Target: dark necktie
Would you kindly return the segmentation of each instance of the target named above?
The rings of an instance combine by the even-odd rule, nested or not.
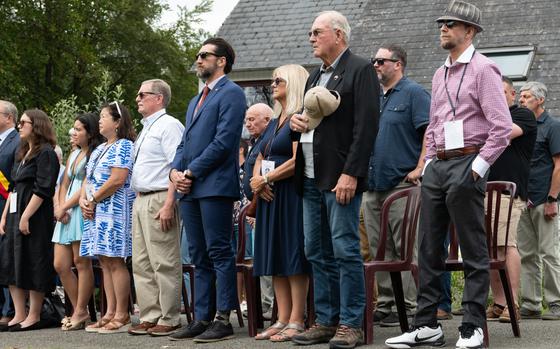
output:
[[[202,105],[208,94],[210,90],[210,89],[207,84],[206,86],[205,84],[202,95],[196,107],[194,112],[194,116],[196,116],[198,111]]]

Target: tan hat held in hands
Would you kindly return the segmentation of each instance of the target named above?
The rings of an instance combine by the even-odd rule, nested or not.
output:
[[[336,91],[331,91],[321,86],[316,86],[307,91],[304,98],[304,110],[303,115],[309,117],[308,128],[310,130],[314,129],[319,125],[323,118],[335,112],[340,104],[340,94]]]

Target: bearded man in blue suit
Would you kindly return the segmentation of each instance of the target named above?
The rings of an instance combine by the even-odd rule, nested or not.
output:
[[[210,38],[204,42],[196,57],[197,76],[206,83],[202,93],[192,99],[189,104],[186,115],[186,125],[182,141],[177,150],[170,174],[170,178],[181,196],[180,207],[182,218],[188,234],[189,250],[195,269],[195,286],[194,299],[196,320],[178,332],[170,336],[173,341],[193,337],[195,342],[210,342],[232,338],[233,330],[229,320],[230,311],[237,308],[236,273],[235,257],[231,246],[233,202],[240,197],[238,150],[246,106],[244,91],[226,76],[231,70],[235,57],[232,47],[222,38]],[[211,320],[215,309],[217,310],[214,321]]]

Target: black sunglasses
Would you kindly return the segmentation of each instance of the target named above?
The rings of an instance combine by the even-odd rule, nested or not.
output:
[[[138,93],[137,94],[137,98],[138,96],[141,100],[142,99],[147,95],[158,95],[158,93],[150,92],[140,92]]]
[[[438,28],[441,29],[444,25],[449,29],[451,29],[459,23],[458,21],[452,20],[443,20],[437,22]]]
[[[400,61],[396,59],[380,58],[371,58],[371,63],[375,65],[376,64],[379,66],[381,66],[385,64],[385,61],[395,62],[399,62]]]
[[[272,80],[272,85],[277,86],[282,82],[286,82],[287,81],[283,79],[278,77]]]
[[[195,57],[197,61],[200,58],[204,60],[205,59],[210,55],[217,57],[221,57],[215,53],[209,52],[198,52]]]

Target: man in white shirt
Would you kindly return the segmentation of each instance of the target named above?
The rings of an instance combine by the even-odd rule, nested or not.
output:
[[[178,215],[175,199],[175,188],[168,178],[175,152],[181,140],[184,128],[181,122],[166,113],[165,109],[171,98],[171,89],[165,81],[157,79],[143,81],[136,98],[139,113],[143,116],[142,122],[143,128],[135,143],[134,164],[132,179],[132,187],[137,194],[133,209],[133,251],[132,255],[133,271],[138,304],[140,309],[140,324],[130,328],[128,332],[135,335],[168,336],[181,326],[180,317],[181,265],[180,246],[180,233]]]

